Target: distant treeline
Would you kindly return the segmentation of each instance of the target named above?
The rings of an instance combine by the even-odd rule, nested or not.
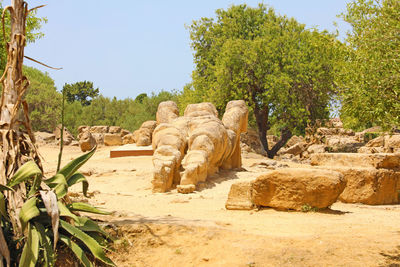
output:
[[[177,99],[177,93],[162,91],[158,93],[146,94],[141,94],[134,99],[128,98],[120,100],[99,95],[94,97],[88,101],[88,99],[71,101],[71,99],[65,99],[65,125],[72,133],[76,135],[78,126],[83,125],[117,125],[131,131],[138,129],[143,121],[150,120],[154,120],[159,102]],[[62,93],[56,90],[54,82],[47,73],[44,73],[34,68],[24,66],[24,74],[29,78],[31,85],[25,98],[29,104],[30,116],[32,122],[32,126],[35,131],[53,131],[61,119]]]

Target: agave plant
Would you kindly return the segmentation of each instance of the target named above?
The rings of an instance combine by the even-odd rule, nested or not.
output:
[[[19,260],[19,266],[35,266],[39,264],[43,266],[54,266],[56,258],[56,247],[59,242],[64,243],[76,256],[83,266],[93,266],[86,253],[90,253],[95,258],[109,265],[114,266],[113,262],[106,256],[104,244],[109,237],[107,233],[94,221],[86,217],[80,216],[77,212],[81,211],[98,214],[110,214],[86,203],[78,202],[71,202],[67,195],[69,186],[82,182],[83,194],[87,197],[88,183],[84,175],[76,171],[94,154],[96,147],[94,149],[70,162],[49,179],[44,178],[42,172],[34,161],[30,161],[21,166],[7,185],[0,185],[0,213],[3,227],[7,222],[6,201],[3,192],[10,189],[22,183],[26,183],[30,187],[24,203],[19,213],[19,218],[24,232],[25,240],[21,256]],[[1,226],[0,229],[0,254],[6,260],[7,266],[11,264],[10,253]],[[4,261],[1,260],[0,267]]]

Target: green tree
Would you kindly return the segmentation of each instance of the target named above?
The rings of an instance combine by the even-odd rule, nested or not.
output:
[[[355,0],[347,5],[347,11],[341,17],[353,27],[346,40],[347,52],[341,74],[340,84],[343,89],[341,94],[342,106],[341,113],[345,123],[352,127],[369,127],[373,125],[379,125],[387,128],[395,125],[400,126],[400,18],[400,2],[396,0]]]
[[[93,82],[87,81],[81,81],[83,82],[78,82],[71,84],[67,84],[67,83],[63,86],[63,90],[67,91],[66,92],[66,97],[67,101],[71,103],[75,101],[79,101],[82,105],[86,106],[91,104],[92,100],[99,95],[99,89],[93,87]]]
[[[185,101],[192,99],[196,101],[212,101],[219,111],[223,111],[227,102],[233,99],[244,99],[248,104],[251,111],[254,115],[259,132],[260,140],[268,156],[272,158],[294,133],[303,133],[306,125],[320,118],[327,118],[329,114],[328,105],[335,88],[334,83],[334,70],[336,59],[336,51],[340,46],[334,35],[314,29],[306,29],[304,25],[291,18],[276,14],[273,9],[261,4],[256,9],[244,5],[233,6],[226,10],[220,9],[216,11],[216,19],[206,18],[196,21],[189,27],[196,68],[193,73],[193,83],[185,88],[183,94],[180,98]],[[266,134],[272,127],[280,131],[280,140],[269,150]]]
[[[49,77],[48,73],[44,73],[37,69],[30,67],[24,66],[23,71],[30,81],[30,86],[26,94],[25,99],[28,103],[31,122],[33,130],[38,131],[53,131],[55,128],[60,115],[61,98],[62,98],[61,94],[57,91],[53,79]]]

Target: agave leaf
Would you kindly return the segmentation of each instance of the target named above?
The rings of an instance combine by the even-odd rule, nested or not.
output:
[[[62,217],[67,217],[71,218],[76,222],[78,222],[79,218],[79,217],[74,214],[60,201],[57,202],[61,218]]]
[[[39,233],[35,227],[32,227],[29,223],[28,232],[28,237],[23,249],[21,257],[19,264],[20,267],[35,267],[36,263],[38,259],[39,249]]]
[[[89,185],[89,184],[86,178],[83,174],[79,173],[74,173],[76,174],[72,175],[68,181],[68,185],[69,187],[77,183],[82,182],[82,190],[85,197],[88,197],[87,194],[88,189]]]
[[[4,191],[9,190],[14,192],[15,190],[12,188],[8,186],[0,184],[0,191]]]
[[[7,215],[5,204],[6,206],[5,198],[4,194],[0,192],[0,214],[7,219],[8,219],[8,213]]]
[[[56,175],[49,179],[45,180],[45,183],[52,189],[54,189],[57,196],[60,199],[66,195],[68,191],[68,185],[64,175],[57,173]]]
[[[112,213],[105,211],[103,211],[89,204],[81,202],[76,202],[69,204],[67,207],[74,211],[80,211],[92,213],[105,215],[109,215]]]
[[[38,175],[35,175],[35,177],[32,185],[27,195],[28,198],[36,194],[38,190],[40,187],[40,185],[42,181],[42,174]]]
[[[107,239],[103,237],[103,235],[97,232],[87,232],[87,234],[91,236],[94,240],[95,239],[98,244],[103,247],[103,249],[107,251],[108,249],[106,247],[108,243]]]
[[[36,164],[34,161],[29,161],[20,167],[8,183],[7,187],[12,187],[31,178],[32,177],[40,175],[41,177],[42,173],[40,169]]]
[[[59,222],[60,216],[57,202],[57,198],[56,194],[52,191],[40,191],[40,194],[42,198],[44,204],[47,211],[47,213],[51,218],[53,233],[54,239],[53,243],[54,247],[53,246],[54,251],[56,249],[56,245],[58,241],[58,234]]]
[[[31,219],[40,215],[40,212],[36,205],[37,203],[37,199],[36,197],[32,197],[25,202],[21,208],[19,216],[20,222],[21,220],[22,229],[24,230],[26,226]]]
[[[74,237],[77,238],[83,242],[89,249],[93,255],[95,257],[105,263],[112,266],[116,266],[115,265],[106,255],[102,247],[98,244],[96,240],[91,237],[90,236],[74,226],[62,220],[60,220],[61,227]]]
[[[87,257],[84,251],[74,242],[68,237],[63,235],[60,235],[60,240],[66,244],[74,253],[78,259],[79,259],[83,266],[88,267],[93,267],[93,265]]]
[[[70,162],[59,171],[58,173],[64,175],[65,178],[68,182],[71,177],[82,165],[88,161],[95,152],[95,151],[97,147],[95,146],[92,150],[85,154],[75,159]]]
[[[75,224],[76,227],[85,232],[97,232],[102,234],[107,237],[109,236],[96,222],[86,217],[78,217],[78,221]]]
[[[43,225],[39,223],[35,222],[34,224],[39,233],[40,240],[40,244],[41,246],[44,250],[45,266],[51,267],[54,266],[55,262],[55,256],[54,251],[51,245],[51,241],[50,237],[46,234],[46,231]]]
[[[4,256],[5,260],[6,258],[7,266],[10,266],[10,252],[8,248],[8,246],[3,233],[2,227],[0,227],[0,252],[3,258]]]

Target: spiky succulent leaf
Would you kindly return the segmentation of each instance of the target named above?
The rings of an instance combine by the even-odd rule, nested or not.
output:
[[[53,248],[51,244],[51,239],[46,231],[46,230],[42,224],[35,222],[34,224],[39,234],[40,247],[43,249],[45,262],[44,261],[45,267],[50,267],[54,266],[55,262],[55,254]]]
[[[85,253],[80,247],[79,245],[78,245],[74,242],[69,237],[62,235],[60,235],[60,240],[66,244],[72,251],[80,261],[84,267],[93,267],[93,265],[87,257]]]
[[[39,233],[36,228],[29,224],[28,231],[28,236],[24,246],[19,264],[20,267],[35,267],[38,259],[39,251]]]
[[[88,197],[87,194],[88,189],[89,185],[87,180],[83,174],[79,173],[74,173],[76,174],[72,175],[68,181],[68,185],[69,187],[77,183],[81,182],[82,184],[82,190],[85,197]]]
[[[31,219],[36,217],[40,215],[40,212],[37,206],[36,207],[37,201],[38,200],[36,197],[32,197],[25,202],[21,208],[20,212],[19,217],[23,231]]]
[[[70,234],[84,243],[89,249],[93,255],[95,257],[101,261],[109,265],[114,266],[116,265],[106,256],[106,255],[102,247],[97,242],[97,241],[76,227],[62,220],[60,220],[60,224],[63,229],[65,230]]]
[[[68,181],[75,172],[85,163],[90,159],[95,152],[96,148],[95,146],[92,150],[85,154],[75,159],[70,162],[59,171],[58,173],[64,175],[65,179]]]
[[[67,207],[73,211],[80,211],[92,213],[105,215],[109,215],[112,213],[105,211],[103,211],[87,203],[80,202],[76,202],[69,204]]]
[[[7,185],[8,187],[12,187],[25,181],[33,177],[40,176],[42,175],[42,171],[40,169],[34,161],[29,161],[20,167],[14,175],[10,180]]]

